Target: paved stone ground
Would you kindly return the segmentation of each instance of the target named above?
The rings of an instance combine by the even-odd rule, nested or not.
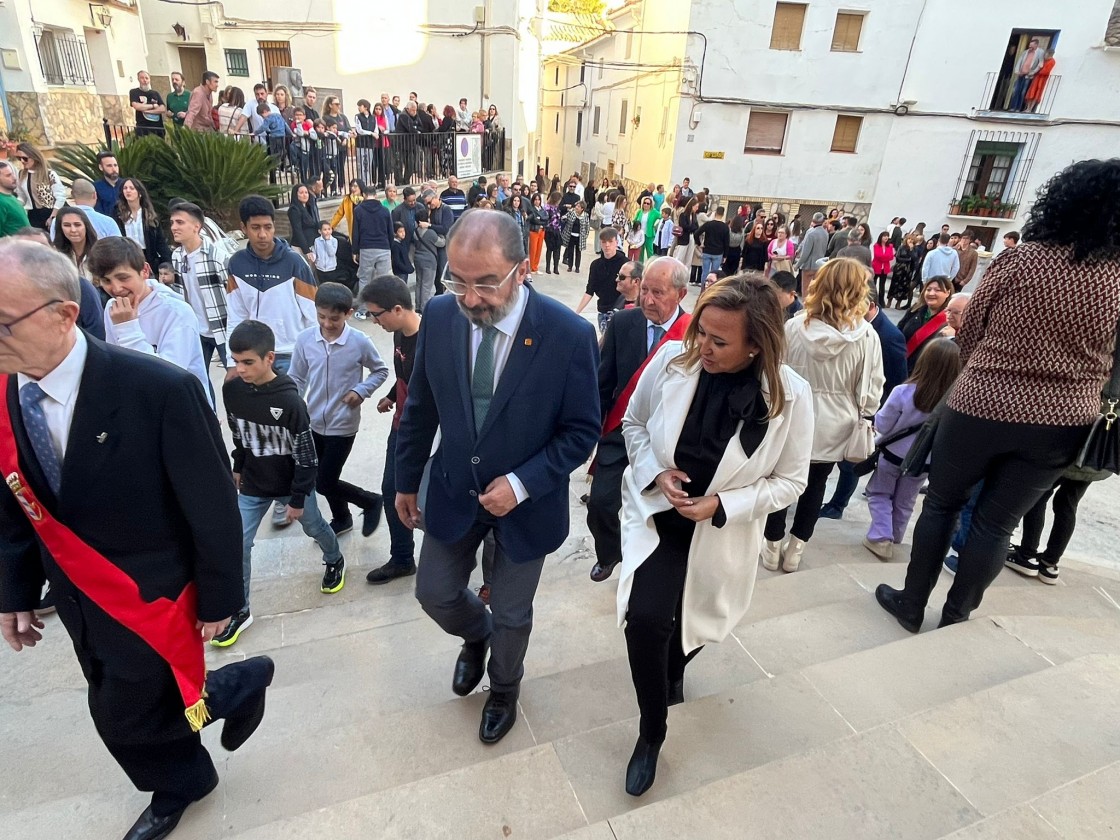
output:
[[[1061,585],[1051,587],[1004,572],[971,623],[911,637],[874,605],[871,592],[878,582],[901,583],[906,557],[884,565],[858,545],[867,520],[865,507],[853,501],[848,522],[823,521],[798,574],[760,572],[752,611],[725,643],[707,648],[689,669],[686,704],[674,708],[656,785],[638,801],[624,795],[621,778],[638,726],[622,636],[614,622],[614,585],[588,582],[592,553],[579,501],[582,471],[572,480],[572,536],[545,563],[517,726],[499,746],[486,748],[475,737],[484,692],[455,699],[448,686],[457,646],[418,610],[408,580],[373,589],[362,578],[387,556],[388,534],[342,537],[352,575],[336,597],[319,594],[320,562],[313,543],[294,530],[261,529],[255,554],[254,625],[232,650],[209,653],[212,666],[265,652],[278,662],[267,718],[256,736],[234,756],[221,751],[215,731],[204,732],[223,778],[214,794],[190,810],[174,836],[179,840],[316,838],[654,840],[673,838],[878,838],[980,840],[1089,840],[1120,836],[1120,605],[1120,573],[1106,568],[1105,542],[1115,540],[1113,481],[1092,489]],[[2,653],[0,739],[9,769],[0,792],[0,837],[119,838],[145,804],[99,744],[85,709],[83,681],[57,618],[49,617],[45,643],[18,656]],[[372,487],[379,483],[389,418],[368,410],[346,477]],[[538,279],[538,288],[572,304],[578,300],[586,274]],[[931,629],[950,579],[943,574],[924,625]],[[387,357],[391,342],[375,325],[361,324]]]

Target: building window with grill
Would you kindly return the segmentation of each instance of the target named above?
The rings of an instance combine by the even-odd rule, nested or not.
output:
[[[862,116],[838,115],[836,121],[831,147],[831,152],[855,153],[859,135],[862,125]]]
[[[744,149],[744,153],[761,154],[781,154],[783,150],[789,114],[784,112],[773,112],[752,110],[749,117]]]
[[[273,79],[273,69],[277,67],[292,67],[292,59],[289,42],[273,41],[258,41],[258,47],[265,79],[271,86]]]
[[[799,51],[807,5],[800,3],[776,2],[770,45],[770,49],[779,50]]]
[[[619,135],[626,135],[626,127],[628,115],[628,100],[623,99],[621,103]]]
[[[225,56],[228,76],[249,77],[249,71],[247,51],[242,49],[225,49]]]
[[[600,133],[600,121],[601,111],[600,106],[595,106],[593,110],[592,127],[592,134],[597,137]]]
[[[864,13],[841,11],[837,13],[831,47],[831,51],[848,52],[855,52],[859,51],[860,42],[864,17]]]
[[[969,168],[962,196],[967,198],[975,196],[1003,200],[1006,196],[1013,168],[1022,148],[1020,143],[981,142],[977,143]]]
[[[45,28],[36,33],[36,46],[42,75],[48,85],[71,85],[82,86],[95,83],[85,42],[71,31]]]
[[[577,146],[581,145],[583,132],[584,114],[582,110],[577,112],[576,133],[575,142]]]

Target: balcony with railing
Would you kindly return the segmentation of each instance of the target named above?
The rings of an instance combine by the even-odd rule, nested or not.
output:
[[[1062,79],[1061,75],[1051,75],[1028,82],[1021,96],[1016,96],[1016,77],[1011,73],[989,72],[986,76],[985,84],[980,101],[976,108],[976,113],[980,115],[1030,120],[1044,120],[1049,118]],[[1035,98],[1027,98],[1032,92]]]
[[[1040,132],[977,131],[972,132],[962,163],[961,172],[948,209],[948,216],[971,219],[1013,219],[1019,216],[1020,205],[1024,197],[1027,180],[1041,136]]]

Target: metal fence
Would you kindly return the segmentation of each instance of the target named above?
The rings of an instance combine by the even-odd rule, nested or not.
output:
[[[458,134],[447,132],[411,134],[391,134],[381,143],[362,137],[353,138],[339,137],[331,133],[315,138],[308,136],[267,141],[242,135],[245,142],[258,142],[268,146],[274,161],[269,183],[294,186],[322,179],[326,195],[345,194],[351,180],[356,179],[382,187],[391,184],[401,188],[406,185],[418,185],[430,180],[441,180],[455,174],[455,145]],[[483,136],[482,169],[488,172],[506,170],[506,139],[504,131]],[[112,148],[127,145],[136,136],[135,127],[113,124],[104,119],[103,124],[106,147]],[[283,195],[280,200],[281,205],[286,204],[291,195]]]
[[[1030,103],[1016,101],[1014,97],[1015,76],[992,71],[986,75],[985,84],[977,111],[1015,115],[1026,117],[1049,117],[1062,79],[1061,75],[1051,75],[1046,79],[1039,101]]]

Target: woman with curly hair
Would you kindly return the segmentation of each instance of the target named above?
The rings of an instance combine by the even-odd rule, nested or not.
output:
[[[964,367],[937,428],[932,451],[928,493],[917,526],[904,588],[899,591],[883,584],[875,592],[878,603],[912,633],[919,630],[960,513],[974,487],[983,482],[974,508],[968,540],[959,554],[958,571],[941,613],[939,627],[967,620],[1007,560],[1010,537],[1017,524],[1074,461],[1101,409],[1101,391],[1110,374],[1120,318],[1120,159],[1075,162],[1040,188],[1017,247],[1004,250],[992,261],[971,301],[957,337]]]
[[[836,464],[845,459],[850,441],[859,433],[859,427],[878,410],[884,384],[882,352],[878,335],[864,317],[868,310],[869,268],[851,258],[832,258],[817,273],[804,298],[804,309],[785,323],[787,350],[786,363],[810,383],[814,401],[815,423],[807,485],[797,502],[789,539],[785,544],[787,507],[768,516],[761,562],[766,569],[792,572],[798,569],[806,543],[812,538],[824,498],[828,478]]]

